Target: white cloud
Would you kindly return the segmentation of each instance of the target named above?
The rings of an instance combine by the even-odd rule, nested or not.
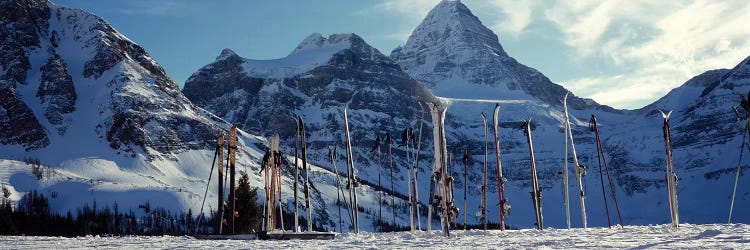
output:
[[[491,7],[500,9],[505,18],[491,27],[495,30],[500,30],[503,34],[507,34],[512,36],[518,38],[520,35],[532,21],[532,12],[534,7],[538,6],[539,2],[531,0],[496,0],[488,2]]]
[[[527,13],[526,7],[531,8],[531,19],[550,21],[563,35],[559,40],[572,49],[579,58],[570,58],[566,61],[584,64],[603,61],[611,63],[612,67],[621,68],[618,73],[608,76],[591,76],[569,79],[563,84],[579,95],[592,98],[599,102],[619,108],[638,108],[652,102],[696,75],[711,69],[732,67],[750,54],[750,31],[747,27],[750,22],[750,5],[745,1],[718,1],[700,0],[687,2],[681,1],[612,1],[589,0],[585,1],[562,1],[551,4],[541,4],[523,1],[524,7],[513,6],[522,2],[495,1],[500,11],[507,12],[514,9],[521,9],[520,13]],[[495,27],[521,19],[510,14]],[[517,28],[515,32],[520,33],[524,28]],[[506,27],[505,32],[514,32]],[[523,21],[527,26],[529,21]]]
[[[568,88],[577,95],[590,98],[600,103],[619,108],[639,108],[644,106],[643,104],[655,101],[674,87],[668,84],[673,78],[678,77],[684,73],[682,71],[659,68],[640,73],[622,75],[595,77],[588,77],[573,79],[562,83]]]

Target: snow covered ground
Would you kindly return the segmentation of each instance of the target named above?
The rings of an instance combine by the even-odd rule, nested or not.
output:
[[[564,229],[548,229],[541,231],[532,229],[501,231],[482,231],[478,230],[462,231],[454,231],[450,237],[443,237],[439,231],[411,233],[407,232],[387,233],[368,233],[337,235],[334,240],[306,241],[295,240],[289,241],[237,241],[233,240],[219,241],[197,240],[191,237],[86,237],[70,238],[48,237],[24,237],[18,236],[0,237],[0,248],[29,249],[95,248],[99,249],[116,248],[141,249],[164,248],[203,248],[252,249],[389,249],[400,248],[465,249],[477,248],[484,249],[510,248],[515,249],[525,248],[536,249],[601,249],[605,248],[666,249],[750,249],[750,225],[742,224],[718,224],[698,225],[684,224],[676,230],[667,225],[645,226],[630,226],[623,229],[618,228]]]

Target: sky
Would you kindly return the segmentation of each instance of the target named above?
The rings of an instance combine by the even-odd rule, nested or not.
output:
[[[636,109],[651,103],[696,75],[712,69],[733,67],[750,55],[750,2],[739,0],[650,1],[646,0],[617,1],[597,0],[557,1],[539,0],[462,0],[487,27],[495,32],[507,53],[523,64],[534,68],[579,96],[591,98],[600,103],[619,108]],[[225,47],[243,57],[253,59],[272,59],[287,56],[308,34],[356,33],[385,55],[406,41],[413,30],[439,0],[328,0],[322,1],[280,0],[269,1],[224,0],[220,1],[172,0],[87,1],[82,0],[52,0],[57,4],[86,10],[104,18],[116,29],[145,48],[180,86],[199,68],[212,62]]]

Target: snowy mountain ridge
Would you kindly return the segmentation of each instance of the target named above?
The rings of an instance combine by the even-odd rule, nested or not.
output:
[[[139,211],[138,206],[150,201],[158,206],[175,211],[197,210],[200,206],[200,190],[205,187],[216,138],[232,125],[189,102],[174,82],[144,49],[121,34],[99,17],[81,10],[63,7],[46,1],[28,0],[18,1],[2,0],[0,4],[2,15],[0,19],[0,48],[0,129],[0,183],[10,189],[14,200],[33,189],[47,196],[55,194],[50,201],[53,208],[62,213],[96,201],[103,205],[118,203],[121,208]],[[257,168],[265,139],[241,132],[238,158],[240,169]],[[38,161],[50,176],[39,178],[29,173],[32,164],[22,162]]]
[[[271,60],[245,60],[243,66],[244,70],[247,74],[255,77],[268,78],[282,78],[289,77],[306,72],[327,62],[335,53],[351,46],[349,39],[352,39],[351,35],[339,34],[341,35],[331,35],[328,39],[319,34],[313,34],[308,37],[291,53],[287,57]]]
[[[523,119],[532,118],[532,135],[539,177],[544,196],[542,201],[546,225],[561,228],[564,224],[561,183],[564,150],[562,99],[568,91],[551,81],[538,71],[518,63],[503,50],[496,35],[488,29],[459,1],[442,1],[427,16],[404,45],[394,50],[388,59],[376,61],[387,64],[396,62],[404,73],[393,70],[393,74],[406,74],[428,87],[448,108],[446,128],[450,153],[455,157],[467,149],[470,154],[468,181],[470,197],[478,197],[484,154],[484,126],[479,115],[482,111],[490,118],[494,102],[501,104],[499,121],[503,171],[507,179],[506,196],[513,208],[507,224],[520,227],[530,227],[532,223],[531,204],[527,195],[530,183],[528,148],[520,126]],[[675,110],[672,120],[675,165],[682,181],[679,190],[684,220],[694,223],[722,222],[728,201],[726,195],[728,183],[732,181],[730,157],[719,158],[721,154],[737,155],[738,139],[730,102],[713,99],[719,92],[742,93],[746,79],[734,70],[716,70],[697,77],[655,103],[640,110],[618,110],[572,95],[568,100],[572,129],[580,162],[590,168],[583,181],[590,227],[606,225],[603,197],[598,190],[599,178],[594,134],[588,128],[592,113],[596,115],[623,218],[626,224],[666,223],[668,216],[662,197],[664,177],[664,144],[661,132],[661,119],[656,109]],[[246,130],[265,135],[286,129],[288,140],[293,125],[273,127],[255,123],[287,116],[289,110],[304,117],[338,117],[321,126],[314,123],[309,129],[313,162],[327,168],[326,145],[344,145],[340,135],[341,113],[329,111],[282,96],[248,92],[238,96],[239,87],[232,87],[206,96],[196,89],[218,88],[223,90],[234,83],[229,79],[245,77],[241,72],[220,70],[219,62],[214,62],[198,71],[183,90],[196,104],[226,119],[233,119]],[[370,151],[377,131],[382,138],[385,131],[397,136],[404,128],[418,128],[419,113],[403,114],[394,111],[404,107],[418,111],[418,105],[407,102],[385,103],[369,98],[370,106],[361,109],[378,109],[389,107],[381,114],[352,118],[356,162],[364,182],[378,183],[377,154]],[[250,81],[245,85],[276,91],[280,89],[294,94],[311,88],[294,78],[278,79],[263,78]],[[428,193],[431,158],[431,125],[427,119],[420,166],[420,194]],[[375,96],[370,90],[349,80],[334,77],[322,78],[313,85],[344,86]],[[570,168],[571,205],[573,226],[581,226],[574,169]],[[395,146],[394,160],[399,167],[395,186],[406,186],[404,166],[408,165],[404,148]],[[314,100],[340,108],[344,107],[348,98],[337,95],[319,95]],[[477,223],[478,198],[469,198],[469,223]],[[495,172],[489,171],[489,190],[496,193]],[[454,173],[461,177],[463,162],[454,161]],[[713,205],[708,211],[696,209],[700,200]],[[412,120],[407,123],[384,123],[381,118]],[[496,221],[497,206],[489,206],[490,221]],[[361,74],[360,68],[347,68],[345,75]],[[489,193],[488,204],[497,204],[497,195]],[[297,47],[306,47],[316,40],[307,38]],[[408,223],[403,213],[396,221],[402,225]],[[735,221],[747,221],[747,215],[735,215]],[[611,197],[607,195],[611,216],[614,212]],[[712,80],[723,77],[726,81],[720,86]],[[214,76],[222,76],[224,83],[208,79]],[[455,186],[463,187],[464,179],[458,177]],[[390,180],[385,180],[382,189],[389,190]],[[242,109],[232,108],[230,103],[241,103]],[[257,102],[253,100],[272,95],[267,101]],[[299,75],[314,75],[318,68]],[[710,191],[700,187],[707,185],[717,186]],[[735,205],[748,203],[748,199],[743,198]],[[719,93],[726,100],[737,99]],[[420,196],[422,203],[426,203],[426,196]],[[643,207],[648,207],[648,213],[641,212]],[[728,166],[717,170],[712,166]],[[489,156],[494,153],[490,146]]]

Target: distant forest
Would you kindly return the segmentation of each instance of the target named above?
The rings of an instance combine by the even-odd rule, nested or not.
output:
[[[36,190],[27,193],[13,206],[9,198],[11,192],[3,185],[0,194],[0,235],[68,236],[67,237],[90,235],[178,235],[213,234],[220,215],[216,215],[214,211],[208,211],[209,216],[199,216],[190,209],[181,213],[174,213],[150,203],[140,204],[138,213],[132,210],[122,211],[118,204],[101,206],[94,201],[93,204],[85,204],[80,208],[63,214],[52,212],[49,203],[49,199]],[[263,209],[257,204],[258,192],[257,188],[251,189],[248,182],[248,175],[242,174],[236,192],[237,198],[235,224],[235,233],[248,233],[260,231]],[[230,223],[225,223],[223,232],[232,232]],[[231,212],[224,214],[225,221],[231,221]],[[231,211],[231,207],[225,206],[225,211]]]

